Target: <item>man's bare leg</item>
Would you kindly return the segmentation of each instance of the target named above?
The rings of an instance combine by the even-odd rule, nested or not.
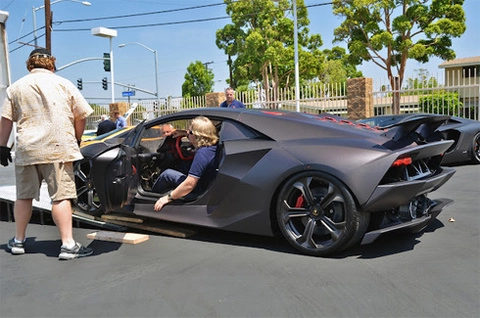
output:
[[[72,222],[72,215],[73,211],[72,209],[70,200],[63,200],[59,201],[52,202],[52,216],[55,223],[59,230],[61,239],[62,241],[62,245],[67,246],[71,246],[75,244],[73,237]]]
[[[14,206],[14,213],[16,228],[16,233],[15,238],[20,241],[24,241],[26,237],[26,229],[30,221],[32,214],[32,199],[17,199]]]

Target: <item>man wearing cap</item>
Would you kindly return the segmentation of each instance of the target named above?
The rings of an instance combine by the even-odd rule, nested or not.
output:
[[[76,198],[76,191],[73,168],[73,162],[83,158],[78,147],[86,124],[86,119],[93,111],[76,87],[69,81],[55,74],[55,59],[47,49],[34,49],[26,62],[29,73],[7,88],[0,121],[0,163],[6,167],[12,159],[7,143],[14,121],[16,125],[16,148],[15,155],[16,199],[14,209],[16,228],[16,234],[8,243],[7,247],[12,254],[24,254],[25,250],[26,229],[32,214],[32,201],[34,197],[38,202],[42,179],[45,180],[52,203],[51,211],[53,219],[59,230],[62,243],[59,259],[66,260],[90,255],[94,251],[73,240],[71,199]]]

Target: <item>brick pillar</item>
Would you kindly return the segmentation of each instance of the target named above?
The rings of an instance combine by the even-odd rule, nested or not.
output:
[[[114,103],[110,103],[109,106],[110,114],[110,119],[115,122],[116,120],[114,113],[117,111],[123,116],[128,110],[130,107],[129,103],[125,102],[118,102]],[[128,118],[127,121],[127,125],[130,125],[130,118]]]
[[[225,101],[225,93],[223,92],[215,92],[211,93],[207,93],[206,96],[206,106],[209,107],[219,107],[222,102]]]
[[[374,116],[373,97],[372,90],[373,92],[373,80],[370,78],[356,78],[352,79],[347,79],[347,115],[348,119],[354,121],[356,120]]]

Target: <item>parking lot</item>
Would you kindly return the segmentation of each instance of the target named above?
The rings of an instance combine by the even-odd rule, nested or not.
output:
[[[93,248],[95,252],[91,257],[64,262],[56,260],[61,242],[55,226],[33,224],[28,227],[27,255],[13,256],[6,250],[6,243],[14,232],[14,223],[0,222],[0,289],[1,294],[0,317],[478,317],[480,313],[480,210],[480,166],[469,165],[458,167],[455,176],[441,188],[430,195],[431,199],[444,197],[456,200],[424,232],[416,235],[388,235],[369,245],[355,248],[330,258],[318,258],[299,254],[284,242],[269,238],[202,229],[194,236],[182,239],[150,233],[150,240],[137,245],[88,240],[86,236],[93,229],[75,228],[74,235],[78,241]],[[14,185],[13,168],[0,167],[1,185]]]

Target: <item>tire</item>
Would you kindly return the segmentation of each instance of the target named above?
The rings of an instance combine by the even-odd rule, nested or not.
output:
[[[477,132],[474,137],[472,143],[472,162],[476,164],[480,164],[480,132]]]
[[[279,193],[276,205],[276,216],[280,231],[287,241],[295,248],[305,254],[316,256],[326,256],[356,244],[363,236],[368,225],[369,214],[358,212],[352,196],[349,191],[342,183],[332,176],[321,172],[310,171],[295,175],[284,184]]]
[[[77,198],[73,202],[75,207],[80,211],[91,215],[98,216],[102,214],[104,209],[97,194],[93,181],[90,174],[91,168],[91,164],[89,160],[82,160],[75,163],[74,165],[75,185],[76,183]]]

